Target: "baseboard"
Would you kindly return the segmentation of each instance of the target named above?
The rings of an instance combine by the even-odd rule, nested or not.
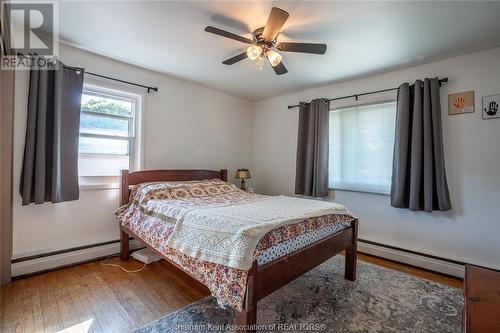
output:
[[[120,250],[120,245],[118,241],[113,243],[84,248],[45,256],[34,257],[31,259],[13,262],[11,267],[12,277],[23,276],[67,266],[89,261],[108,256],[118,254]],[[360,240],[358,243],[358,251],[364,253],[433,271],[457,277],[463,278],[465,269],[464,265],[434,258],[389,247],[386,247],[381,244],[368,243]],[[134,239],[130,241],[130,249],[136,249],[144,247],[145,245]]]
[[[464,265],[439,259],[421,255],[379,245],[358,241],[358,250],[359,252],[399,262],[413,266],[461,278],[464,278],[465,269]]]
[[[118,241],[110,244],[102,245],[60,253],[52,255],[37,257],[32,259],[15,262],[12,263],[11,268],[12,277],[22,276],[50,270],[93,260],[117,254],[120,252],[120,243]],[[130,249],[136,249],[144,247],[145,245],[134,239],[130,241]]]

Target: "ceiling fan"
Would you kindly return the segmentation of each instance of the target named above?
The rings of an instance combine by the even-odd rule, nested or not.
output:
[[[282,62],[282,55],[272,49],[285,52],[294,52],[316,54],[325,54],[327,46],[323,44],[286,42],[276,42],[281,29],[289,16],[289,13],[277,7],[273,7],[265,26],[257,29],[252,32],[253,40],[238,35],[212,26],[206,26],[205,31],[221,36],[242,42],[247,44],[251,44],[246,51],[222,62],[223,64],[232,65],[248,57],[249,58],[256,61],[258,69],[262,69],[265,57],[269,62],[278,76],[287,73],[288,71]]]

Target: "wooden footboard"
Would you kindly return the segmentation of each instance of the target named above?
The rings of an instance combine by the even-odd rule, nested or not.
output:
[[[345,250],[345,278],[352,281],[356,280],[357,252],[357,238],[358,220],[354,219],[351,223],[351,227],[347,228],[328,237],[262,266],[258,266],[255,261],[249,272],[243,311],[236,314],[235,323],[238,328],[238,332],[255,332],[256,316],[256,311],[257,301],[261,299],[284,286],[293,280],[319,265],[337,254]]]
[[[259,266],[255,260],[248,273],[248,277],[243,311],[235,313],[235,322],[239,332],[255,332],[255,327],[257,315],[257,302],[261,299],[339,253],[345,250],[345,278],[352,281],[356,280],[357,252],[357,242],[358,220],[353,219],[350,227],[269,263]],[[186,181],[219,178],[227,182],[227,170],[214,171],[206,170],[166,170],[144,171],[129,173],[127,169],[121,171],[121,191],[120,202],[121,206],[129,202],[130,186],[145,182],[162,181]],[[136,238],[142,240],[130,230],[120,225],[121,252],[120,256],[122,260],[129,260],[129,235]],[[149,246],[148,247],[178,268],[183,269]],[[187,274],[198,280],[194,275]]]

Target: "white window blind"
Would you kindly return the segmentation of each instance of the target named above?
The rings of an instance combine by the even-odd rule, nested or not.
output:
[[[391,185],[393,150],[395,126],[396,102],[366,105],[337,109],[330,111],[329,124],[330,131],[329,136],[329,187],[335,189],[358,191],[385,194],[389,194]]]

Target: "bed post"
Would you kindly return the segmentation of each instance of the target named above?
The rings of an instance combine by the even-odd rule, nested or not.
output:
[[[358,220],[354,218],[351,222],[353,237],[351,245],[345,252],[345,279],[352,281],[356,280],[357,253],[357,242],[358,224]]]
[[[220,169],[221,176],[221,180],[225,181],[226,183],[228,179],[227,175],[228,176],[227,172],[229,171],[226,169]]]
[[[255,327],[256,323],[257,303],[257,297],[256,293],[257,289],[257,263],[258,262],[254,261],[252,266],[248,273],[248,277],[246,289],[245,300],[243,306],[243,311],[235,313],[235,325],[237,325],[237,329],[236,332],[243,333],[255,333],[256,331]]]
[[[120,229],[120,258],[122,261],[126,261],[129,260],[129,235],[124,231]]]
[[[129,170],[121,170],[120,189],[120,206],[129,203]],[[120,259],[124,261],[129,260],[129,235],[124,231],[120,228]]]
[[[120,183],[120,206],[127,204],[129,201],[129,171],[127,170],[121,170]]]

